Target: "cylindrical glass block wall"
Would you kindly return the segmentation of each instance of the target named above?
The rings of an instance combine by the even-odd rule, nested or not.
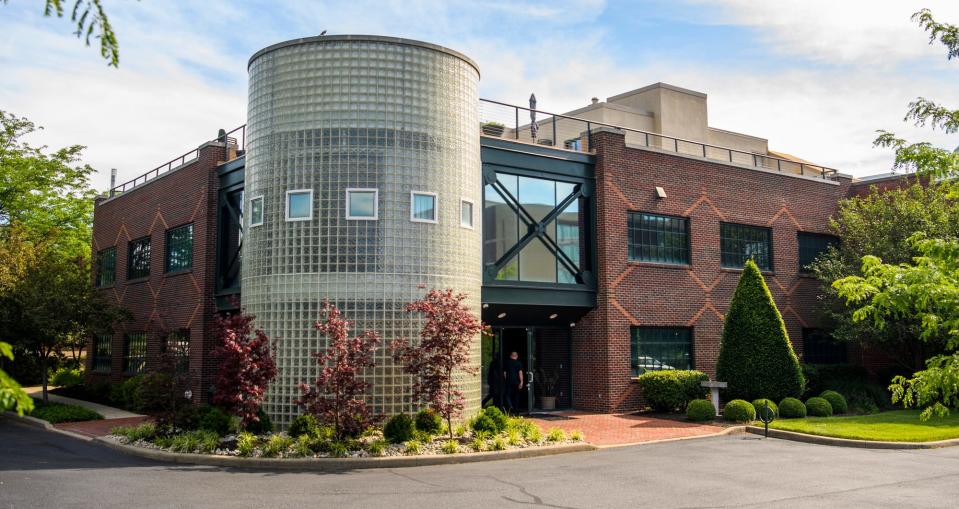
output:
[[[392,363],[386,344],[396,338],[418,339],[420,319],[405,312],[404,305],[432,288],[451,288],[469,295],[469,306],[479,315],[481,280],[481,187],[478,118],[478,69],[468,58],[445,48],[415,41],[373,36],[324,36],[281,43],[262,50],[251,57],[245,187],[246,227],[243,240],[242,305],[257,317],[255,324],[277,340],[279,375],[269,392],[265,409],[279,426],[286,427],[299,410],[293,402],[299,395],[297,383],[312,383],[318,370],[310,354],[326,347],[326,340],[313,328],[323,299],[329,298],[355,323],[354,332],[373,328],[384,338],[368,378],[374,385],[370,401],[376,410],[387,414],[413,410],[411,379]],[[460,375],[470,411],[477,409],[480,392],[479,376]],[[430,196],[435,196],[435,221],[414,221],[413,201],[419,218],[431,219]],[[348,218],[347,190],[356,190]],[[479,340],[473,348],[474,365],[479,366]]]

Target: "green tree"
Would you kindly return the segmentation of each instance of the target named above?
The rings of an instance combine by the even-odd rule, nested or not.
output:
[[[717,378],[729,384],[724,396],[728,399],[747,399],[768,398],[777,401],[788,396],[797,397],[802,393],[805,382],[797,357],[792,348],[783,319],[757,266],[752,260],[748,260],[745,266],[725,317],[717,369]]]
[[[62,19],[65,15],[68,7],[70,20],[75,26],[75,35],[84,40],[87,46],[91,46],[91,40],[99,40],[101,57],[108,61],[108,65],[118,68],[119,58],[119,45],[111,24],[103,7],[101,0],[73,0],[71,8],[69,0],[45,0],[44,16],[48,17],[55,16]],[[1,0],[5,5],[9,0]]]
[[[27,119],[0,110],[0,229],[17,224],[33,237],[46,239],[54,243],[49,247],[63,251],[64,256],[77,256],[89,253],[92,227],[93,198],[96,193],[91,189],[89,180],[95,169],[80,162],[83,146],[75,145],[50,152],[45,146],[35,147],[22,140],[39,128]]]
[[[33,355],[40,362],[43,385],[43,400],[47,401],[47,380],[49,363],[53,356],[59,356],[72,338],[110,332],[114,323],[128,318],[128,312],[109,303],[91,284],[90,258],[82,256],[67,257],[57,248],[55,242],[42,239],[31,239],[20,227],[14,226],[6,232],[6,238],[0,245],[0,259],[6,260],[0,278],[6,281],[0,289],[0,338],[16,345]]]
[[[856,307],[853,318],[858,321],[870,321],[879,329],[904,318],[915,318],[921,325],[920,339],[926,341],[946,337],[945,349],[950,353],[935,356],[926,361],[926,369],[917,372],[910,378],[897,376],[890,387],[894,402],[902,402],[905,406],[922,408],[921,418],[925,420],[934,415],[947,415],[950,408],[959,408],[959,340],[959,239],[928,239],[918,233],[910,241],[920,254],[912,263],[888,264],[873,256],[864,256],[862,264],[863,276],[851,276],[838,280],[834,284],[840,296]]]
[[[935,185],[924,185],[917,183],[906,188],[881,192],[874,192],[864,197],[856,197],[841,201],[838,212],[831,222],[831,228],[841,241],[839,245],[823,253],[810,267],[822,284],[820,309],[824,318],[823,325],[832,330],[836,341],[858,343],[884,352],[904,370],[911,372],[922,367],[926,359],[942,351],[944,338],[924,342],[916,341],[921,328],[918,320],[907,317],[878,329],[871,321],[855,321],[852,317],[854,309],[838,296],[831,283],[848,276],[861,275],[861,259],[867,255],[876,256],[890,263],[910,262],[918,254],[908,239],[919,231],[933,238],[959,238],[959,209],[949,197],[951,186]]]
[[[930,342],[943,338],[946,353],[934,356],[926,362],[926,369],[914,373],[911,378],[895,377],[891,386],[894,402],[901,402],[908,407],[922,408],[921,419],[948,414],[950,408],[959,407],[959,282],[959,241],[954,237],[930,238],[921,232],[910,237],[910,246],[918,252],[911,262],[892,263],[871,255],[862,258],[862,276],[850,276],[837,280],[833,285],[839,296],[855,307],[852,319],[863,322],[869,320],[879,329],[902,320],[917,320],[920,326],[919,340]],[[875,145],[895,149],[895,167],[914,170],[923,177],[937,180],[949,188],[951,198],[959,197],[956,179],[959,174],[959,152],[936,147],[926,142],[908,142],[887,131],[881,131]],[[906,120],[951,134],[959,132],[959,112],[921,97],[909,105]],[[930,43],[940,42],[946,48],[948,60],[959,56],[959,26],[937,22],[929,10],[924,9],[914,14],[913,19],[929,33]]]

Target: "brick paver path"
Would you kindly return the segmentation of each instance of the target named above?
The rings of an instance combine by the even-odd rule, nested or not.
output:
[[[723,430],[720,426],[687,422],[632,414],[599,414],[571,411],[553,414],[564,418],[555,419],[531,418],[545,431],[556,426],[568,432],[578,430],[584,433],[586,441],[598,446],[611,446],[715,434]]]
[[[147,420],[147,416],[137,416],[133,417],[77,422],[61,423],[53,425],[57,428],[93,437],[105,436],[109,434],[111,429],[115,427],[137,425]]]

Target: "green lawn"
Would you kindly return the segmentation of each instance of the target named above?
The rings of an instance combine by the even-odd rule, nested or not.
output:
[[[913,442],[934,441],[959,438],[959,413],[954,412],[945,418],[930,418],[927,422],[920,421],[918,410],[896,410],[867,415],[827,417],[811,417],[800,419],[778,419],[770,424],[770,428],[824,436],[853,439],[880,441]]]
[[[86,421],[103,419],[103,416],[92,410],[80,406],[51,402],[44,404],[41,400],[35,399],[35,408],[29,415],[33,417],[45,420],[53,424],[64,422]]]

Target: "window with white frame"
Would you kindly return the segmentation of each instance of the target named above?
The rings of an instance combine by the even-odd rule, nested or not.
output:
[[[471,200],[463,199],[461,201],[461,227],[473,229],[474,225],[474,204]]]
[[[378,220],[378,190],[365,188],[351,188],[346,190],[346,219],[351,220]]]
[[[263,196],[256,196],[251,199],[250,204],[250,227],[262,225],[264,220],[264,213],[263,204],[264,200]]]
[[[411,221],[417,222],[437,223],[437,194],[431,192],[413,191],[411,194]]]
[[[310,189],[302,189],[300,190],[291,190],[286,192],[286,200],[285,217],[286,221],[308,221],[312,219],[313,205],[313,191]]]

